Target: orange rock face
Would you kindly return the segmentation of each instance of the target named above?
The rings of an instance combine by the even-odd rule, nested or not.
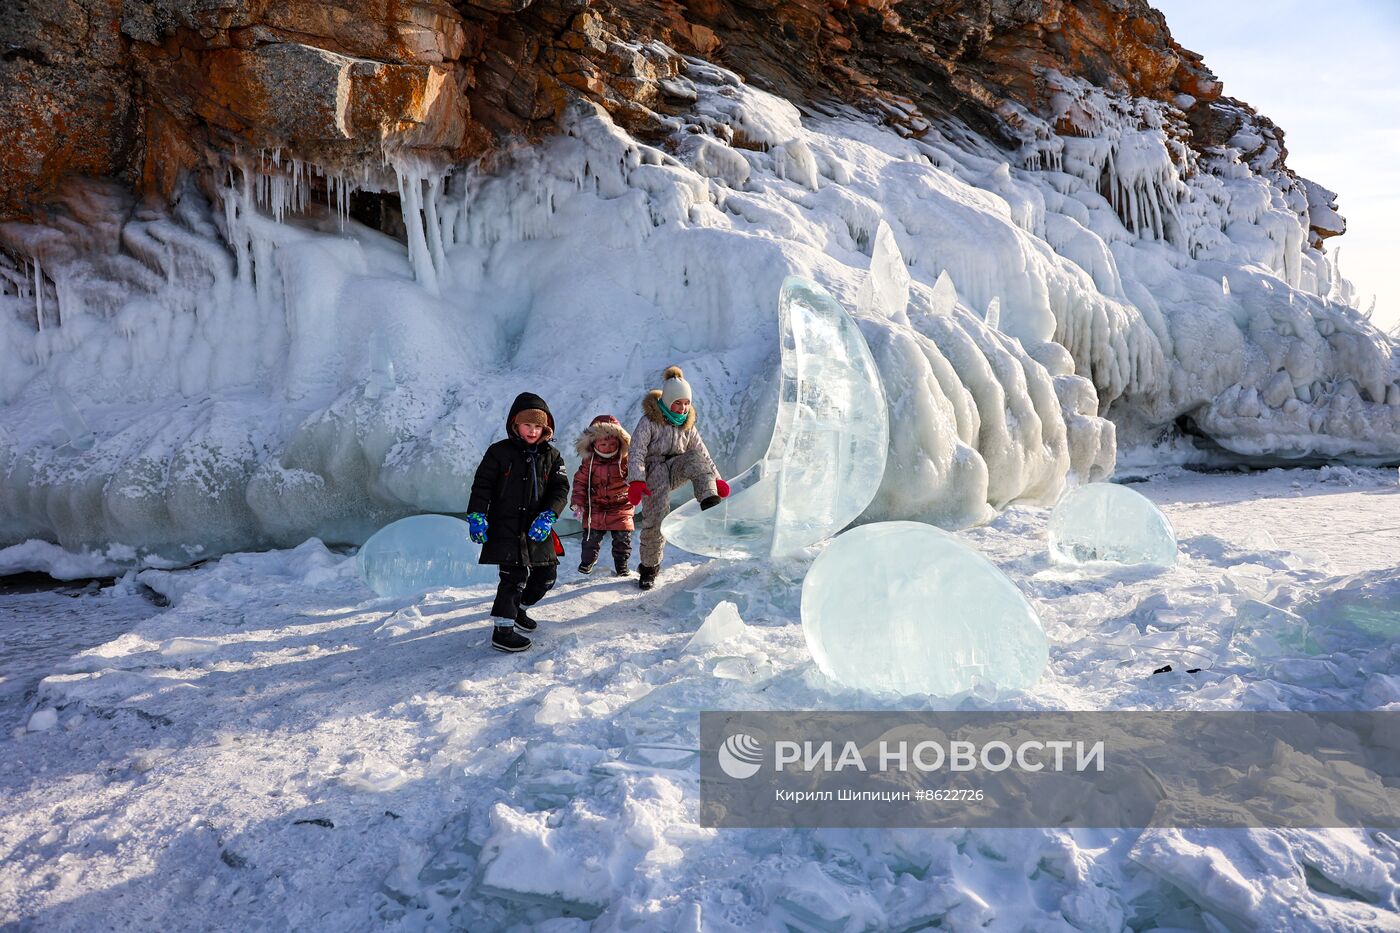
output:
[[[485,155],[504,140],[548,133],[573,96],[597,101],[634,134],[658,131],[668,106],[664,81],[682,65],[676,53],[706,56],[791,99],[836,98],[881,112],[909,132],[920,132],[931,116],[954,115],[994,139],[1008,138],[1005,101],[1043,111],[1046,68],[1132,94],[1206,105],[1220,96],[1220,84],[1196,55],[1173,42],[1161,15],[1144,0],[922,0],[458,0],[15,0],[0,17],[6,51],[0,61],[0,142],[7,154],[0,171],[0,217],[21,215],[70,174],[113,176],[150,195],[168,194],[185,170],[268,149],[335,169],[381,165],[386,154],[445,164]]]
[[[62,4],[13,2],[0,9],[0,181],[0,217],[23,216],[30,205],[70,175],[118,175],[127,164],[139,130],[138,107],[129,78],[128,61],[119,27],[121,0],[72,0]]]

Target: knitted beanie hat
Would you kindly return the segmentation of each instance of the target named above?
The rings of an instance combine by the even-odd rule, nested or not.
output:
[[[682,370],[676,366],[671,366],[666,369],[663,375],[662,398],[663,407],[669,409],[674,402],[681,399],[692,400],[690,384],[683,378]]]
[[[524,409],[516,413],[513,420],[514,425],[526,424],[539,426],[548,432],[549,426],[549,419],[547,413],[542,410],[541,409]]]

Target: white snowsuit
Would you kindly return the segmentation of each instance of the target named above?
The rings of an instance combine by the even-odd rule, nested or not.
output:
[[[658,567],[666,542],[660,531],[661,522],[670,511],[669,493],[688,481],[692,483],[696,499],[701,500],[717,494],[716,480],[719,474],[696,427],[696,413],[692,406],[682,426],[673,425],[665,418],[660,406],[661,390],[651,390],[642,402],[643,414],[632,434],[628,476],[628,482],[645,481],[651,494],[643,500],[640,561],[643,566]]]

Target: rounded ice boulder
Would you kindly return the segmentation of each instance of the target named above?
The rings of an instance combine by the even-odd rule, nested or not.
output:
[[[1048,526],[1049,548],[1052,558],[1069,563],[1100,561],[1173,567],[1177,558],[1177,541],[1171,524],[1154,503],[1133,490],[1121,485],[1103,482],[1081,486],[1063,495],[1052,511]]]
[[[362,580],[380,596],[408,596],[427,590],[445,587],[462,587],[489,582],[495,575],[495,567],[478,564],[479,545],[471,541],[467,524],[461,520],[443,515],[428,514],[408,517],[394,522],[380,529],[361,548],[357,557],[357,566]]]
[[[1038,680],[1048,662],[1048,642],[1036,612],[1014,584],[986,558],[950,534],[925,523],[900,521],[863,525],[838,536],[813,563],[802,586],[801,615],[805,639],[818,668],[841,685],[876,692],[951,696],[981,684],[1008,690],[1026,689]]]

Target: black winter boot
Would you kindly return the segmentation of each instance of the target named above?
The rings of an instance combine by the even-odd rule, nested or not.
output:
[[[578,568],[579,573],[586,575],[591,573],[596,563],[596,558],[595,560],[581,563]]]
[[[537,621],[531,618],[527,613],[525,608],[522,607],[518,609],[514,624],[516,628],[528,632],[534,632],[537,627]]]
[[[639,582],[639,588],[644,591],[652,589],[659,571],[659,566],[655,567],[649,567],[645,565],[640,565],[638,569],[640,577]]]
[[[624,577],[629,576],[631,572],[626,561],[620,561],[615,564],[615,571],[614,576],[619,577]]]
[[[519,652],[531,648],[532,640],[516,632],[514,628],[509,626],[494,626],[491,645],[494,649],[506,652]]]

